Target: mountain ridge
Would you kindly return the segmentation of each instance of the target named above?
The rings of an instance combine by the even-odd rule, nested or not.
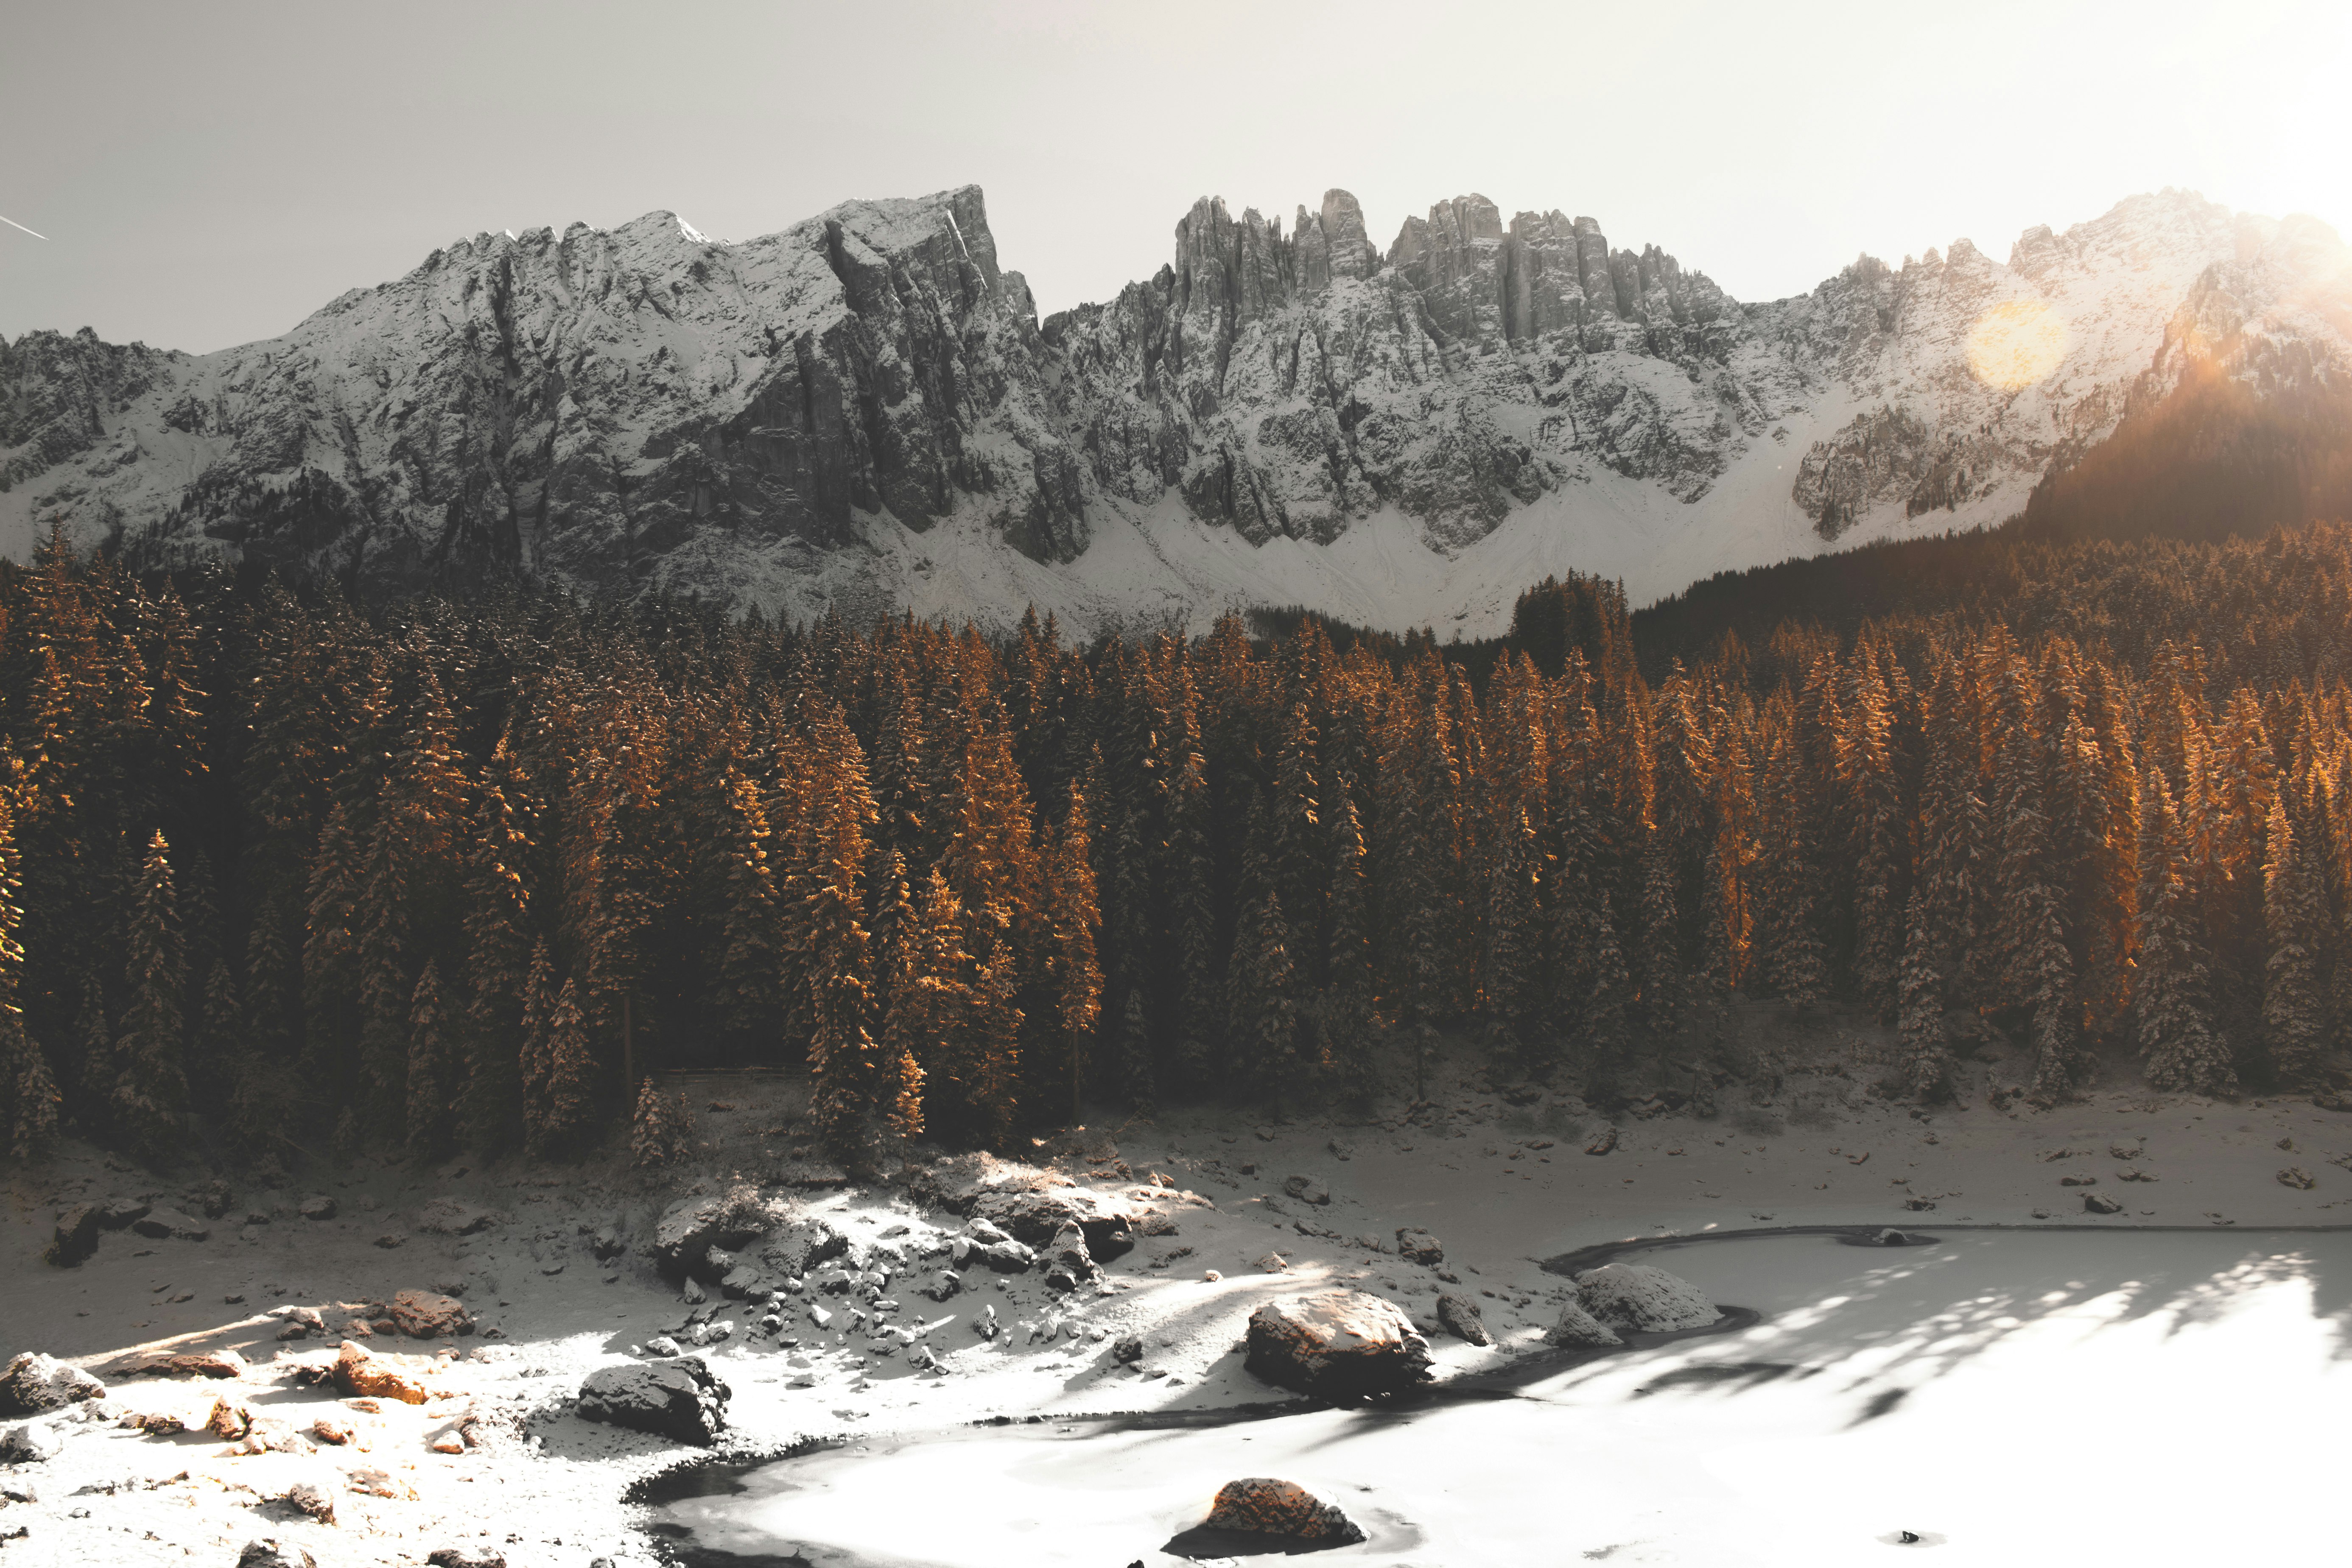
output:
[[[1743,304],[1661,249],[1612,247],[1594,218],[1500,209],[1477,195],[1438,203],[1379,249],[1352,195],[1335,189],[1284,224],[1204,196],[1177,223],[1170,261],[1110,300],[1039,318],[1024,278],[1002,266],[980,188],[970,185],[919,198],[850,203],[751,241],[716,242],[665,211],[604,231],[582,225],[454,241],[400,279],[344,293],[281,337],[201,356],[41,332],[0,344],[0,545],[20,557],[54,520],[148,566],[249,560],[381,591],[530,579],[590,592],[682,592],[791,615],[904,608],[1006,624],[1032,602],[1080,626],[1202,622],[1224,609],[1296,604],[1368,626],[1497,630],[1519,588],[1570,569],[1622,579],[1638,602],[1716,573],[1857,541],[1995,521],[2200,365],[2269,395],[2344,385],[2352,360],[2352,257],[2324,225],[2240,216],[2183,191],[2137,196],[2063,233],[2032,228],[1999,263],[1964,240],[1895,268],[1864,256],[1803,296]]]

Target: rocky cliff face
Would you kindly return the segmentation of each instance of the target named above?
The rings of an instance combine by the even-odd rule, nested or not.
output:
[[[1999,521],[2046,470],[2103,437],[2134,399],[2159,396],[2192,360],[2222,363],[2252,383],[2340,384],[2352,362],[2352,279],[2344,246],[2317,224],[2247,219],[2178,192],[2128,201],[2090,225],[2023,236],[2003,266],[1963,242],[1894,268],[1864,257],[1805,297],[1746,306],[1656,247],[1616,248],[1591,217],[1500,210],[1474,194],[1408,218],[1383,254],[1353,196],[1335,190],[1284,223],[1203,198],[1177,224],[1170,263],[1110,300],[1038,321],[1021,275],[1002,270],[978,189],[847,205],[767,237],[730,245],[659,213],[616,229],[480,236],[435,253],[405,279],[341,297],[282,338],[200,357],[38,332],[0,347],[0,544],[19,556],[55,521],[152,564],[237,556],[387,589],[534,578],[595,592],[681,591],[790,614],[896,605],[1006,621],[1033,601],[1079,623],[1203,618],[1237,603],[1301,603],[1363,621],[1489,628],[1527,581],[1568,565],[1624,576],[1638,598],[1837,538]]]

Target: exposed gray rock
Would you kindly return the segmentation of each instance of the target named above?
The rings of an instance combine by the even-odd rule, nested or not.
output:
[[[274,1539],[263,1539],[247,1542],[237,1560],[237,1568],[318,1568],[317,1562],[310,1553],[298,1545],[283,1543]]]
[[[583,1384],[576,1412],[583,1419],[622,1426],[700,1446],[710,1446],[726,1426],[725,1409],[731,1394],[728,1386],[714,1376],[700,1357],[681,1357],[674,1360],[609,1366],[592,1373]]]
[[[209,1239],[209,1227],[204,1222],[179,1211],[166,1208],[157,1208],[132,1222],[131,1228],[137,1234],[152,1238],[165,1238],[201,1241]]]
[[[0,1434],[0,1463],[10,1464],[46,1462],[62,1451],[63,1438],[52,1422],[28,1422]]]
[[[1570,1297],[1562,1303],[1559,1320],[1547,1334],[1548,1342],[1558,1347],[1578,1349],[1621,1345],[1623,1342],[1620,1335],[1588,1311],[1578,1299]]]
[[[14,1356],[0,1372],[0,1418],[36,1415],[106,1396],[107,1387],[99,1378],[82,1369],[40,1352],[26,1352]]]
[[[2208,354],[2261,396],[2343,373],[2341,248],[2306,219],[2268,225],[2176,192],[2137,197],[2062,235],[2030,230],[2003,266],[1963,242],[1895,268],[1863,257],[1803,296],[1745,306],[1655,246],[1615,247],[1595,218],[1454,195],[1404,220],[1383,255],[1346,191],[1272,216],[1203,196],[1177,222],[1166,264],[1108,299],[1039,321],[1026,281],[1001,265],[979,189],[846,204],[767,237],[723,244],[658,211],[615,228],[479,235],[435,251],[406,277],[346,293],[279,338],[196,357],[38,331],[0,345],[0,489],[25,491],[26,521],[113,535],[142,567],[223,557],[391,589],[532,579],[579,590],[700,595],[805,617],[834,603],[935,602],[947,581],[928,539],[949,516],[975,517],[988,540],[1050,567],[1074,559],[1106,523],[1165,505],[1249,540],[1328,543],[1377,512],[1402,513],[1439,552],[1457,552],[1533,504],[1610,491],[1613,506],[1691,505],[1698,543],[1662,553],[1650,535],[1590,563],[1668,574],[1630,585],[1639,598],[1757,558],[1748,491],[1771,485],[1827,540],[1867,523],[1884,533],[2006,515],[2037,481]],[[1000,579],[1065,591],[1064,609],[1115,617],[1172,601],[1201,614],[1230,591],[1170,560],[1116,588],[1043,573],[968,577],[949,611],[1010,624],[1023,605],[971,584]],[[1969,368],[1970,332],[2002,310],[2058,298],[2101,325],[2022,388]],[[1475,583],[1459,609],[1496,631],[1510,595]],[[1827,416],[1846,421],[1819,440],[1782,446]],[[838,1170],[788,1168],[786,1179],[839,1183]],[[864,531],[878,517],[898,543],[877,552]]]
[[[1330,1204],[1331,1195],[1328,1185],[1317,1178],[1301,1174],[1295,1174],[1286,1179],[1284,1191],[1290,1196],[1312,1205],[1323,1205]]]
[[[1457,1291],[1446,1291],[1439,1295],[1436,1307],[1437,1321],[1445,1331],[1475,1346],[1490,1346],[1494,1342],[1491,1333],[1483,1323],[1481,1309],[1475,1299]]]
[[[1006,1236],[1035,1248],[1049,1247],[1065,1225],[1075,1225],[1081,1232],[1091,1259],[1106,1262],[1126,1254],[1134,1245],[1131,1226],[1139,1210],[1129,1199],[1079,1188],[1057,1188],[1042,1191],[993,1192],[977,1199],[972,1211],[976,1218],[996,1226]]]
[[[1619,1331],[1669,1332],[1711,1326],[1722,1314],[1696,1286],[1662,1269],[1648,1265],[1612,1263],[1575,1276],[1580,1304],[1592,1317]]]
[[[1397,1253],[1408,1263],[1433,1268],[1443,1263],[1444,1254],[1439,1239],[1424,1229],[1403,1227],[1395,1232]]]
[[[496,1223],[498,1216],[494,1212],[450,1197],[438,1197],[428,1202],[419,1212],[417,1225],[419,1229],[439,1235],[467,1236],[481,1232]]]
[[[334,1219],[340,1211],[337,1200],[330,1194],[310,1194],[302,1199],[298,1206],[298,1212],[305,1220],[322,1221]]]
[[[1088,1248],[1084,1230],[1075,1223],[1066,1223],[1059,1228],[1043,1252],[1045,1266],[1045,1281],[1050,1289],[1066,1292],[1100,1277],[1100,1270]]]
[[[664,1274],[675,1279],[690,1274],[714,1284],[725,1270],[713,1271],[710,1259],[711,1249],[731,1250],[742,1247],[761,1236],[768,1219],[754,1194],[742,1188],[720,1195],[681,1198],[666,1208],[656,1224],[653,1249],[656,1265]]]

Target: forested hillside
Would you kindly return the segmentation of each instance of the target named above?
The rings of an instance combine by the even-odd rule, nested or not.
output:
[[[182,1144],[192,1111],[247,1144],[576,1147],[627,1110],[648,1068],[720,1060],[807,1066],[832,1152],[871,1159],[908,1136],[999,1142],[1093,1099],[1350,1097],[1447,1034],[1473,1036],[1513,1074],[1568,1067],[1602,1105],[1672,1071],[1702,1079],[1728,996],[1853,1000],[1900,1023],[1906,1088],[1928,1100],[1947,1091],[1946,1010],[1978,1008],[2031,1034],[2039,1098],[2066,1097],[2102,1040],[2136,1049],[2150,1085],[2204,1091],[2330,1082],[2352,1014],[2352,527],[2316,525],[2249,544],[1971,539],[1971,573],[1906,572],[1907,545],[1843,559],[1880,579],[1883,613],[1698,632],[1584,579],[1531,591],[1500,648],[1331,637],[1311,620],[1259,641],[1231,619],[1208,637],[1069,647],[1034,620],[1005,642],[912,620],[781,626],[677,602],[624,610],[555,598],[378,606],[204,573],[144,581],[52,542],[29,567],[0,570],[0,856],[5,856],[0,1112],[18,1151],[66,1127],[150,1154]]]

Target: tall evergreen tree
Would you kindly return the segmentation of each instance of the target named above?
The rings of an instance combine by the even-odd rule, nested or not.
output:
[[[0,790],[0,1116],[7,1132],[6,1152],[26,1158],[46,1145],[58,1131],[60,1096],[46,1056],[25,1028],[19,993],[25,956],[18,936],[22,921],[19,865],[11,811],[5,790]]]
[[[427,958],[413,993],[408,1018],[409,1038],[405,1072],[407,1142],[412,1149],[428,1155],[438,1152],[446,1142],[455,1097],[455,1062],[448,1035],[446,1013],[436,961]]]
[[[2266,826],[2263,903],[2267,944],[2263,1000],[2263,1033],[2273,1069],[2283,1083],[2299,1087],[2312,1081],[2323,1048],[2326,1028],[2316,941],[2327,927],[2310,858],[2299,848],[2283,793],[2271,798]]]
[[[1925,1103],[1937,1103],[1950,1097],[1953,1063],[1943,1023],[1942,979],[1934,956],[1935,941],[1929,928],[1929,916],[1923,894],[1915,889],[1906,906],[1907,933],[1902,970],[1899,1017],[1904,1079],[1912,1096]]]
[[[173,1145],[186,1097],[184,1058],[186,1034],[183,998],[186,983],[184,934],[179,922],[168,845],[159,829],[150,838],[142,866],[126,940],[125,993],[128,998],[117,1047],[120,1073],[113,1096],[117,1123],[133,1144],[151,1155],[161,1154]]]
[[[2190,879],[2189,843],[2162,773],[2151,767],[2143,784],[2141,864],[2143,894],[2135,1003],[2138,1042],[2151,1087],[2210,1094],[2233,1092],[2238,1079],[2225,1047],[2213,1034],[2209,1015],[2210,973],[2199,900]]]

